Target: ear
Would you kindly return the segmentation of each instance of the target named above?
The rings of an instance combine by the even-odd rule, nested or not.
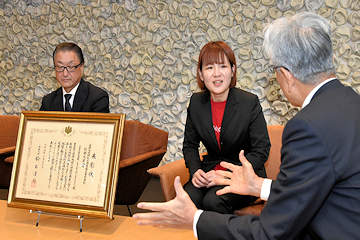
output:
[[[200,69],[198,71],[199,76],[201,81],[204,81],[202,73]]]
[[[235,67],[234,65],[231,67],[232,73],[231,77],[235,76],[234,75]]]
[[[82,63],[79,67],[81,71],[81,75],[83,78],[84,70],[84,63]]]
[[[284,69],[285,68],[280,68],[281,73],[284,75],[286,83],[288,88],[287,88],[289,93],[291,93],[292,90],[295,85],[296,82],[294,81],[296,80],[292,73],[291,72]]]

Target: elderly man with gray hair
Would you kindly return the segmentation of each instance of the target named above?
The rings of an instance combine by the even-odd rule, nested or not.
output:
[[[352,88],[343,86],[335,76],[330,25],[326,19],[313,13],[303,12],[288,18],[279,18],[265,28],[264,48],[274,66],[270,69],[276,73],[277,80],[290,103],[303,108],[286,125],[283,134],[280,171],[275,181],[258,177],[245,157],[242,150],[239,156],[242,166],[237,166],[224,162],[220,164],[231,171],[217,171],[218,175],[223,177],[216,180],[218,185],[227,185],[216,194],[236,193],[257,196],[268,201],[260,216],[247,215],[241,217],[229,214],[221,214],[197,209],[182,188],[178,176],[175,180],[176,199],[165,203],[138,203],[140,208],[156,211],[149,213],[141,213],[134,215],[140,225],[150,225],[193,229],[195,235],[200,239],[358,239],[360,234],[360,97]]]

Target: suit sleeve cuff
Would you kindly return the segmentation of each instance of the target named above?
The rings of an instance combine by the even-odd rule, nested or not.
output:
[[[270,179],[265,178],[262,185],[260,197],[261,200],[267,201],[270,194],[270,192],[272,180]]]
[[[193,231],[196,238],[196,239],[198,238],[197,231],[197,223],[199,219],[201,214],[202,214],[203,210],[199,210],[195,213],[193,223]]]

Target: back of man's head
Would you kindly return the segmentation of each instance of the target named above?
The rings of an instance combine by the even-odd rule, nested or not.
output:
[[[281,66],[285,67],[301,82],[312,85],[317,84],[319,79],[335,73],[335,67],[333,61],[333,54],[331,36],[331,27],[328,21],[324,18],[316,14],[308,12],[303,12],[287,18],[279,18],[267,26],[264,31],[264,48],[265,52],[270,58],[274,66]]]

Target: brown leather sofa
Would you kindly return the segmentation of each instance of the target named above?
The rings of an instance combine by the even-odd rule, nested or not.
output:
[[[144,124],[138,121],[125,121],[122,146],[120,157],[120,165],[118,182],[115,203],[119,205],[132,205],[136,203],[147,185],[152,176],[146,172],[149,169],[158,166],[167,149],[168,133],[159,129],[146,124]]]
[[[120,156],[120,162],[119,175],[116,194],[115,204],[122,205],[132,205],[136,203],[147,185],[151,177],[147,172],[148,169],[158,166],[167,149],[168,133],[156,128],[138,121],[125,121],[122,145]],[[15,148],[20,117],[16,116],[0,115],[0,188],[9,189],[12,165]]]
[[[8,189],[10,181],[11,175],[12,165],[15,149],[20,118],[19,116],[5,115],[0,115],[0,189]]]
[[[185,165],[185,159],[181,159],[176,161],[157,167],[147,170],[150,174],[160,179],[160,182],[166,202],[176,197],[174,186],[174,180],[176,176],[180,176],[181,182],[184,185],[189,179],[189,172]],[[279,125],[273,126],[269,125],[268,128],[269,138],[270,136],[271,147],[268,160],[265,164],[266,171],[268,179],[276,179],[279,169],[281,161],[281,152],[280,154],[282,143],[282,134],[284,126]],[[241,215],[239,216],[250,214],[256,215],[260,215],[261,211],[267,202],[257,199],[254,203],[249,206],[235,211],[234,214]],[[201,153],[200,156],[201,156],[207,153]]]

